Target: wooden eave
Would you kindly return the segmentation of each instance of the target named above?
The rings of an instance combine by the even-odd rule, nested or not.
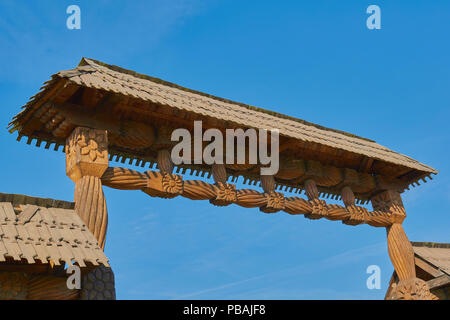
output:
[[[192,128],[194,120],[203,120],[203,128],[267,128],[272,124],[275,129],[279,122],[284,126],[280,133],[280,171],[275,177],[279,190],[301,192],[303,180],[313,176],[323,196],[339,199],[341,188],[346,185],[351,186],[358,201],[365,202],[374,194],[389,187],[401,191],[438,172],[432,168],[388,149],[370,140],[337,130],[330,129],[277,113],[205,94],[151,77],[89,59],[83,59],[77,68],[55,74],[23,108],[10,124],[10,132],[18,131],[18,140],[26,136],[28,145],[34,140],[38,147],[45,143],[44,147],[58,151],[74,128],[80,125],[108,129],[111,135],[109,150],[110,160],[142,167],[153,167],[156,161],[156,150],[152,145],[139,149],[134,144],[128,144],[126,140],[140,141],[138,126],[152,126],[156,133],[157,127]],[[232,182],[242,175],[245,184],[257,184],[259,180],[259,167],[246,165],[228,165],[227,170]],[[210,176],[210,167],[205,165],[183,165],[176,168],[175,173],[190,173],[197,176]],[[149,134],[144,127],[142,135],[146,138]],[[224,112],[212,112],[223,107]],[[296,176],[296,169],[303,174]],[[133,134],[133,139],[126,136]]]

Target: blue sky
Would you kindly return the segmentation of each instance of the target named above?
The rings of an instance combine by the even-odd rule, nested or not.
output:
[[[2,148],[0,192],[73,200],[74,185],[65,175],[64,154],[18,143],[6,129],[7,123],[54,72],[74,68],[83,56],[128,68],[215,95],[269,109],[369,138],[436,168],[440,173],[430,182],[403,194],[408,217],[403,224],[411,241],[450,242],[450,166],[449,162],[450,52],[450,3],[446,1],[217,1],[22,1],[2,0],[0,4],[0,102],[0,143]],[[392,268],[387,254],[385,229],[366,226],[353,227],[326,220],[314,221],[281,213],[269,215],[236,206],[217,208],[204,201],[153,199],[139,191],[121,191],[105,188],[109,214],[109,222],[106,251],[116,275],[117,298],[125,299],[383,299]],[[367,30],[365,9],[372,3],[381,7],[381,30]],[[82,30],[68,30],[66,9],[71,3],[81,6]],[[374,264],[381,267],[381,290],[368,290],[366,268]]]

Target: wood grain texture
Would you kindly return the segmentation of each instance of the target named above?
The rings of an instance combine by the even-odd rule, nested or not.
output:
[[[60,277],[49,275],[33,275],[28,283],[28,293],[27,300],[77,300],[80,295],[80,291],[76,289],[68,289],[66,283],[68,278],[64,277]]]
[[[85,176],[76,182],[75,189],[75,210],[97,240],[100,247],[104,249],[105,245],[108,219],[106,202],[102,188],[101,178],[92,176]]]
[[[259,208],[264,212],[270,213],[281,211],[294,215],[302,214],[311,219],[325,218],[332,221],[339,220],[351,225],[367,224],[376,227],[387,227],[393,223],[393,214],[389,211],[378,210],[369,212],[366,208],[354,205],[346,207],[335,204],[329,204],[318,198],[318,192],[312,180],[308,182],[309,188],[309,195],[316,198],[306,200],[299,197],[289,197],[285,198],[283,194],[278,192],[266,192],[262,193],[251,189],[236,190],[235,185],[219,182],[212,184],[199,180],[183,180],[181,176],[152,170],[142,173],[128,169],[111,167],[106,170],[102,178],[103,185],[119,189],[132,189],[141,190],[153,197],[172,198],[176,196],[180,196],[195,200],[208,200],[213,204],[221,206],[233,203],[246,208]]]
[[[75,183],[75,193],[74,198],[75,206],[75,210],[80,217],[97,240],[100,247],[104,250],[105,244],[108,218],[106,203],[102,187],[101,178],[107,169],[109,164],[108,155],[108,139],[107,132],[103,130],[92,129],[84,127],[77,127],[67,139],[66,144],[66,173]]]
[[[389,256],[397,274],[400,280],[403,280],[416,277],[415,265],[414,260],[414,252],[411,244],[406,235],[401,224],[399,223],[395,223],[388,227],[387,228],[387,239]]]

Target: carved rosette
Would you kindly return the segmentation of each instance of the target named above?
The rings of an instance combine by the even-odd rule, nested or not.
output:
[[[66,154],[66,174],[75,182],[84,176],[90,176],[101,177],[106,169],[108,168],[108,153],[107,149],[108,145],[107,132],[104,130],[100,130],[81,127],[77,127],[67,139],[65,148]]]
[[[210,203],[216,206],[226,206],[236,202],[237,199],[236,194],[236,189],[235,185],[226,183],[218,182],[214,185],[217,187],[216,196],[216,198],[210,200]]]
[[[181,176],[173,174],[168,173],[164,173],[166,174],[163,174],[162,183],[162,187],[163,193],[160,197],[167,198],[173,198],[183,193],[183,181],[181,177]]]
[[[285,201],[284,194],[277,192],[273,191],[268,193],[264,193],[267,203],[266,205],[260,208],[260,212],[261,211],[265,213],[274,213],[285,209]]]
[[[326,202],[317,198],[308,201],[311,204],[312,208],[311,213],[305,214],[305,217],[309,219],[313,219],[313,220],[322,218],[328,215],[328,210]]]
[[[430,292],[428,284],[424,280],[417,278],[412,278],[408,279],[402,280],[397,283],[392,284],[392,290],[390,296],[386,298],[389,300],[438,300],[438,297]]]

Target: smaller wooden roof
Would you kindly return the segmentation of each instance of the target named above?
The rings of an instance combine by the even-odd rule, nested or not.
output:
[[[421,258],[429,263],[444,273],[450,276],[450,243],[444,243],[422,242],[411,242],[414,250],[415,255]]]
[[[28,264],[53,262],[56,266],[62,263],[77,264],[81,267],[103,264],[109,266],[107,257],[99,246],[96,239],[73,209],[74,204],[70,202],[32,197],[21,195],[0,193],[0,263],[8,258],[18,261],[26,260]]]

